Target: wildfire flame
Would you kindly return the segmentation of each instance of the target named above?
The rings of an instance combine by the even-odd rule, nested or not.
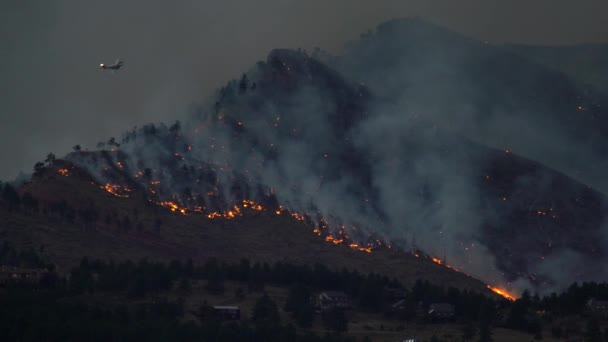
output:
[[[63,176],[69,176],[69,170],[65,168],[61,168],[63,169],[59,169],[58,172],[60,174]]]
[[[510,301],[514,301],[517,299],[515,295],[511,293],[509,293],[506,289],[492,286],[490,285],[486,285],[486,287],[495,293]],[[456,268],[449,265],[442,260],[434,257],[430,257],[431,261],[432,261],[437,264],[441,265],[460,273],[463,273]],[[414,257],[415,256],[419,258],[421,256],[417,253],[414,253]]]
[[[185,216],[190,212],[203,213],[207,219],[215,219],[219,218],[226,219],[233,219],[244,216],[244,211],[249,210],[261,212],[266,210],[262,205],[250,200],[243,200],[225,212],[205,212],[204,208],[200,207],[195,207],[191,209],[184,207],[173,201],[160,201],[148,200],[151,202],[161,206],[167,208],[173,212],[178,212]],[[349,241],[350,239],[344,230],[344,226],[341,227],[337,234],[340,237],[336,237],[330,234],[323,239],[328,242],[337,245],[348,243],[347,246],[361,252],[371,253],[373,248],[385,245],[381,241],[377,240],[377,244],[368,243],[365,247],[353,242]],[[100,187],[115,196],[122,198],[128,198],[131,190],[125,187],[108,183]],[[305,216],[299,213],[290,211],[281,206],[273,212],[278,216],[285,212],[298,221],[305,221]],[[322,223],[320,227],[314,227],[313,232],[319,236],[323,235],[321,228],[327,228],[327,223],[321,219]],[[152,180],[151,185],[158,185],[160,182]],[[151,193],[157,192],[150,188]],[[390,244],[385,246],[390,248]],[[178,200],[175,196],[174,199]]]
[[[163,201],[161,202],[157,202],[157,204],[158,204],[169,209],[173,212],[179,212],[183,214],[184,215],[186,215],[187,210],[184,208],[180,208],[176,203],[169,201]]]
[[[108,183],[107,182],[104,186],[100,186],[100,188],[104,189],[108,192],[117,197],[123,198],[127,198],[129,197],[128,192],[132,191],[131,190],[125,187],[123,187],[119,185],[115,185]]]
[[[215,212],[205,213],[204,207],[196,207],[189,209],[178,204],[172,201],[164,201],[158,202],[150,200],[152,202],[169,209],[173,212],[178,212],[183,215],[187,215],[189,211],[205,214],[208,219],[214,219],[218,218],[231,219],[244,216],[244,210],[263,211],[267,210],[263,206],[251,200],[243,200],[239,203],[234,205],[231,209],[224,212]],[[390,244],[386,244],[379,240],[375,240],[375,242],[369,242],[365,247],[353,242],[346,233],[345,226],[342,225],[335,235],[329,234],[324,237],[325,241],[334,245],[346,245],[350,248],[359,251],[367,253],[371,253],[374,248],[384,246],[391,248]],[[118,185],[108,183],[100,187],[115,196],[122,198],[128,198],[131,189]],[[486,285],[488,289],[508,300],[515,301],[516,297],[505,289],[492,286]],[[285,212],[298,221],[305,221],[305,216],[299,213],[290,211],[281,206],[273,212],[278,216]],[[321,218],[319,226],[313,228],[313,233],[319,236],[323,236],[322,229],[327,229],[327,222]],[[457,272],[461,272],[458,269],[448,265],[445,261],[435,257],[430,257],[430,260],[435,263],[451,269]],[[59,169],[57,172],[64,176],[70,175],[68,169]],[[420,253],[412,253],[415,257],[420,258]],[[161,182],[153,181],[150,185],[156,185]],[[176,196],[172,196],[177,200]]]
[[[498,294],[503,297],[511,301],[515,301],[517,298],[513,295],[509,293],[504,289],[499,288],[490,286],[491,285],[487,285],[487,288]]]
[[[202,213],[209,219],[223,218],[224,219],[232,219],[244,216],[244,210],[263,211],[267,210],[263,206],[251,200],[243,200],[238,204],[234,205],[230,210],[223,212],[217,212],[205,213],[204,207],[196,207],[189,209],[178,204],[172,201],[164,201],[158,202],[150,200],[152,202],[169,209],[173,212],[178,212],[186,216],[190,210],[191,212]],[[374,248],[384,246],[391,249],[391,245],[386,244],[376,239],[374,243],[368,243],[366,247],[361,246],[351,241],[345,230],[345,226],[341,226],[337,233],[338,237],[330,234],[325,236],[324,240],[335,245],[346,244],[349,248],[366,253],[371,253]],[[115,185],[108,183],[100,187],[115,196],[122,198],[128,198],[130,189],[119,185]],[[515,301],[516,297],[505,289],[486,285],[488,289],[501,296],[511,301]],[[299,213],[290,211],[281,206],[273,212],[278,216],[283,212],[287,212],[290,216],[299,221],[305,221],[305,216]],[[318,227],[314,227],[313,232],[319,236],[323,236],[322,229],[327,229],[327,222],[321,218],[321,222]],[[439,258],[434,257],[430,257],[431,261],[439,265],[452,269],[457,272],[461,271],[449,265]],[[70,175],[68,169],[61,169],[57,171],[64,176]],[[420,253],[412,253],[415,257],[420,258]],[[150,185],[156,185],[161,182],[153,181]]]

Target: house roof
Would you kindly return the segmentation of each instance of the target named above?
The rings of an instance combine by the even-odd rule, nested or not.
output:
[[[402,299],[398,301],[393,304],[392,305],[393,308],[397,308],[403,305],[404,303],[405,305],[406,300],[404,299]]]
[[[429,306],[429,312],[452,312],[454,311],[454,307],[452,304],[446,303],[434,303]]]
[[[340,291],[325,291],[320,294],[324,294],[329,297],[347,297],[349,296],[345,293]]]
[[[237,306],[213,306],[214,309],[221,310],[238,310],[241,309]]]
[[[587,303],[587,306],[602,307],[608,307],[608,300],[601,300],[593,299],[589,299]]]
[[[26,274],[37,273],[45,273],[49,271],[47,269],[29,268],[21,268],[4,265],[0,267],[0,272],[5,273],[17,273],[21,274],[28,273]]]

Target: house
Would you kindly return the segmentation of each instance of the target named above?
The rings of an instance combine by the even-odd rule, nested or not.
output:
[[[386,293],[387,299],[394,301],[395,301],[406,298],[407,296],[407,291],[403,289],[395,288],[387,288]]]
[[[413,303],[409,300],[405,299],[402,299],[395,302],[390,306],[389,310],[384,313],[390,315],[399,319],[409,320],[414,318],[418,316],[423,316],[426,312],[423,306],[419,303]]]
[[[346,293],[338,291],[324,291],[319,294],[316,299],[316,307],[321,311],[333,308],[348,309],[352,308],[350,299]]]
[[[455,314],[455,309],[453,305],[448,303],[435,303],[430,305],[427,314],[429,317],[437,319],[447,319],[452,318]]]
[[[21,268],[10,266],[0,266],[0,285],[5,285],[9,283],[30,284],[38,284],[44,275],[48,274],[48,269]]]
[[[598,315],[604,317],[608,317],[608,301],[606,300],[599,300],[594,298],[587,300],[586,307],[587,311],[592,314]]]
[[[237,306],[213,306],[213,309],[215,316],[223,320],[239,320],[240,318],[240,308]]]
[[[405,310],[407,307],[407,303],[405,299],[402,299],[397,301],[391,305],[391,310],[394,311],[398,311]]]

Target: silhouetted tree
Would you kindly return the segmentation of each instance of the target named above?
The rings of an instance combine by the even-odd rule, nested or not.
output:
[[[347,317],[345,311],[339,308],[332,308],[327,310],[322,313],[322,318],[324,326],[328,329],[338,332],[344,332],[348,330],[348,322]]]
[[[81,151],[81,145],[77,144],[78,145],[73,146],[73,150],[77,152]]]
[[[41,175],[45,168],[45,166],[43,162],[36,162],[34,166],[34,175],[37,176]]]
[[[55,163],[56,159],[55,155],[53,153],[49,153],[44,161],[49,164],[48,165],[52,166]]]
[[[20,198],[14,187],[10,184],[6,183],[8,184],[5,184],[2,190],[2,198],[7,204],[9,211],[11,211],[14,209],[18,208],[20,204]]]
[[[491,322],[492,318],[492,311],[489,303],[486,302],[482,304],[479,315],[479,337],[478,342],[491,342],[492,340]]]
[[[463,341],[470,341],[474,338],[476,331],[472,321],[471,320],[467,320],[464,324],[462,328],[462,337]]]
[[[596,318],[592,317],[587,321],[587,325],[584,334],[584,341],[587,342],[602,342],[603,340],[601,331],[598,320]]]
[[[35,199],[29,192],[25,192],[22,197],[21,199],[24,209],[28,210],[34,213],[38,211],[38,200]]]
[[[256,301],[254,309],[252,318],[256,324],[265,323],[269,323],[273,325],[280,323],[280,318],[276,304],[272,300],[267,294],[265,294]]]
[[[213,294],[219,294],[223,293],[225,289],[224,286],[224,278],[219,266],[217,259],[210,259],[205,265],[205,272],[207,277],[207,281],[206,290]]]
[[[249,81],[246,74],[243,74],[239,83],[239,92],[242,94],[246,92],[248,88],[249,84]]]
[[[131,221],[129,217],[125,215],[122,220],[121,225],[124,230],[130,230],[131,228]]]
[[[190,279],[184,277],[180,279],[179,286],[179,291],[186,294],[190,292],[192,287]]]
[[[155,230],[157,233],[160,232],[160,229],[162,225],[162,219],[157,217],[154,221],[154,226]]]
[[[179,120],[175,120],[177,121],[172,125],[170,126],[169,130],[173,135],[177,135],[180,133],[181,129],[181,124]]]
[[[291,286],[285,306],[285,311],[291,312],[293,317],[298,325],[299,326],[305,328],[311,327],[314,319],[314,309],[311,300],[311,293],[309,288],[299,283]]]

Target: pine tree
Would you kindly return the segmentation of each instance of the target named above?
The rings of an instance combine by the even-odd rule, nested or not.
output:
[[[254,308],[253,317],[252,317],[256,324],[263,323],[280,324],[280,318],[277,306],[266,293],[257,300]]]
[[[586,331],[585,329],[584,337],[585,335],[584,341],[587,342],[601,342],[603,341],[601,331],[598,320],[594,318],[590,318],[587,322]]]
[[[483,303],[480,310],[479,317],[479,337],[478,342],[492,342],[491,319],[491,311],[489,303]]]
[[[34,166],[34,175],[37,176],[41,175],[45,168],[44,163],[42,162],[36,162]]]
[[[246,92],[248,88],[249,84],[249,81],[246,74],[243,74],[241,79],[239,83],[239,92],[242,94]]]
[[[53,153],[49,153],[47,156],[47,158],[45,160],[46,164],[47,162],[49,166],[51,166],[55,163],[56,159],[55,155]]]

